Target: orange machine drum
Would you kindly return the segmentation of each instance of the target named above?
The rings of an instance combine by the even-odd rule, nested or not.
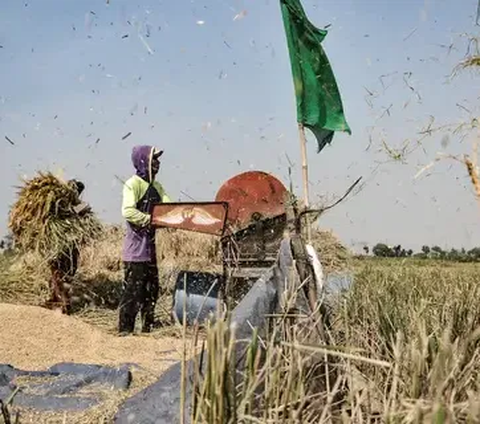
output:
[[[287,190],[283,184],[276,178],[270,174],[260,171],[249,171],[237,175],[225,182],[219,190],[216,196],[215,202],[228,202],[228,207],[227,222],[235,231],[246,227],[254,221],[266,218],[272,218],[281,215],[285,213],[285,202]]]

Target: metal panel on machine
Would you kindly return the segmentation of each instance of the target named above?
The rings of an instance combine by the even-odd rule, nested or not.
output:
[[[160,227],[173,228],[221,236],[224,234],[228,209],[228,203],[224,202],[196,202],[194,203],[169,203],[157,204],[153,206],[151,224],[156,227]]]
[[[287,190],[280,180],[272,175],[261,171],[247,171],[231,178],[222,185],[217,194],[215,200],[220,201],[227,202],[229,206],[227,219],[229,224],[236,231],[246,228],[255,221],[267,218],[273,218],[285,214],[285,201]]]

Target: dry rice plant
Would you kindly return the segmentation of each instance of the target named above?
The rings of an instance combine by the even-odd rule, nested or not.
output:
[[[122,270],[122,248],[124,232],[120,226],[105,226],[101,234],[90,244],[84,247],[81,251],[80,265],[82,274],[86,277],[97,275],[101,273],[111,274],[115,274]]]
[[[331,418],[338,414],[338,399],[344,385],[344,376],[337,376],[337,366],[332,362],[326,367],[325,355],[307,351],[302,344],[311,338],[312,329],[301,319],[294,320],[289,316],[281,314],[272,318],[272,329],[264,341],[255,333],[248,345],[241,369],[236,368],[238,350],[236,349],[235,328],[224,316],[213,325],[208,325],[206,341],[206,360],[201,374],[197,363],[194,368],[197,372],[194,378],[194,404],[191,423],[307,423],[330,422]],[[284,300],[285,313],[293,303],[294,293],[291,298]]]
[[[315,249],[322,264],[325,274],[347,269],[351,266],[351,259],[352,255],[349,251],[331,231],[323,230],[317,228],[312,231],[312,244]]]
[[[474,148],[474,161],[468,155],[464,155],[463,161],[465,165],[472,184],[474,188],[477,199],[480,203],[480,179],[478,167],[476,162],[477,154],[477,146],[475,143]]]
[[[460,163],[465,166],[467,173],[469,177],[475,193],[477,200],[480,205],[480,175],[477,163],[478,155],[477,153],[478,149],[478,143],[474,141],[472,151],[473,149],[472,155],[465,154],[461,157],[452,155],[438,154],[435,160],[425,166],[416,173],[415,178],[417,178],[427,170],[432,168],[434,165],[436,163],[443,159],[448,159],[453,160]]]
[[[123,278],[122,247],[125,232],[121,226],[105,226],[96,238],[80,250],[80,264],[73,288],[73,301],[84,305],[93,304],[100,306],[117,307]],[[178,230],[161,229],[157,231],[157,252],[161,284],[166,307],[171,303],[171,298],[177,274],[181,270],[213,272],[222,272],[221,254],[219,248],[219,239],[214,236]],[[48,271],[47,262],[37,253],[19,252],[13,256],[1,256],[0,269],[0,302],[18,303],[41,306],[48,296]],[[345,268],[349,265],[350,253],[330,231],[315,231],[313,235],[313,244],[320,256],[326,273]]]
[[[377,261],[374,265],[359,263],[357,277],[351,292],[343,294],[334,308],[335,322],[331,330],[331,346],[307,344],[297,325],[290,320],[274,324],[273,334],[287,334],[282,341],[273,336],[265,340],[253,339],[250,344],[241,383],[234,382],[228,371],[235,360],[235,337],[227,319],[208,327],[206,367],[203,371],[204,380],[197,384],[196,406],[193,423],[316,423],[339,422],[349,423],[378,422],[420,423],[427,422],[480,422],[480,308],[478,304],[480,267],[465,265],[439,269],[437,265],[420,265],[412,261]],[[329,363],[329,369],[320,365],[326,357],[338,359]],[[260,356],[261,346],[265,353]]]
[[[358,388],[368,397],[362,403],[360,411],[372,411],[383,416],[384,420],[399,419],[403,422],[429,422],[478,421],[478,406],[480,365],[479,354],[480,307],[476,301],[480,294],[480,268],[476,265],[439,266],[438,264],[420,264],[413,261],[379,261],[375,264],[359,264],[354,285],[335,307],[336,318],[332,331],[335,344],[354,350],[365,356],[379,358],[393,363],[393,370],[373,368],[367,364],[359,365],[356,370],[365,386]]]
[[[179,230],[161,229],[157,231],[157,254],[158,260],[162,267],[169,269],[178,269],[194,271],[217,272],[221,271],[222,263],[221,252],[219,244],[220,239],[215,236]],[[348,250],[331,231],[326,231],[318,229],[314,229],[312,235],[312,243],[318,253],[327,272],[335,271],[346,267],[347,263],[350,258],[350,254]]]
[[[81,250],[79,271],[74,281],[74,285],[72,289],[72,301],[77,304],[77,309],[83,306],[95,307],[95,320],[101,319],[111,326],[111,321],[117,318],[112,316],[111,310],[117,308],[121,295],[123,276],[122,254],[121,250],[123,241],[124,232],[122,228],[118,226],[104,226],[104,231],[94,240]],[[106,308],[104,315],[100,308]],[[92,310],[82,312],[92,313]]]
[[[79,270],[73,281],[72,298],[76,308],[86,305],[117,307],[123,275],[121,268],[121,248],[123,236],[123,230],[117,227],[109,227],[105,226],[103,231],[97,235],[95,239],[81,249]],[[0,257],[0,302],[22,304],[39,306],[44,304],[49,295],[48,282],[49,276],[48,261],[42,257],[39,253],[18,251],[18,252]]]
[[[102,229],[101,225],[93,213],[89,212],[80,217],[74,212],[74,207],[80,203],[76,189],[71,185],[62,181],[51,173],[40,173],[35,177],[29,180],[25,180],[23,186],[19,188],[18,197],[16,202],[11,209],[9,219],[9,228],[14,238],[16,246],[25,251],[35,252],[47,259],[53,259],[75,247],[82,246],[98,235]]]
[[[179,269],[193,271],[216,272],[222,269],[221,255],[219,243],[220,239],[216,236],[205,234],[181,230],[163,229],[159,229],[156,233],[157,258],[162,267],[168,269]]]
[[[480,56],[478,55],[471,55],[466,58],[458,65],[456,70],[461,69],[476,68],[480,67]]]
[[[46,265],[39,255],[30,253],[25,254],[5,257],[0,260],[0,302],[5,303],[19,303],[29,305],[38,305],[43,303],[47,298],[49,294],[48,287],[48,273]]]

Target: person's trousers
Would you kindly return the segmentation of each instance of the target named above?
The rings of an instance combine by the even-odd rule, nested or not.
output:
[[[60,305],[62,312],[66,314],[70,314],[71,308],[69,290],[69,286],[78,268],[79,252],[77,248],[72,248],[50,262],[50,272],[51,270],[50,287],[51,293],[50,298],[47,302],[47,307],[55,308]]]
[[[156,263],[146,262],[125,262],[124,267],[125,273],[123,287],[123,291],[120,302],[119,311],[119,333],[133,333],[135,326],[135,321],[138,314],[140,312],[142,324],[142,332],[150,332],[154,322],[154,310],[159,294],[159,284],[158,269]]]

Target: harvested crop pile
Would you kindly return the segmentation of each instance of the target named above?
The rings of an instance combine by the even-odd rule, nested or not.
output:
[[[312,244],[316,251],[325,273],[329,274],[336,271],[344,270],[349,267],[349,262],[351,255],[349,251],[331,231],[316,229],[312,230]]]
[[[94,364],[112,366],[123,364],[137,364],[140,368],[133,367],[133,380],[130,389],[121,392],[108,390],[103,393],[103,403],[84,412],[53,413],[30,410],[20,410],[20,423],[40,424],[57,422],[61,423],[65,422],[79,424],[111,422],[120,403],[155,381],[159,375],[181,358],[182,339],[167,337],[157,338],[153,335],[121,337],[111,335],[74,318],[52,311],[37,307],[0,304],[0,363],[7,363],[24,370],[44,370],[57,363],[72,362],[79,364]],[[14,407],[13,417],[16,411]]]
[[[145,336],[118,337],[102,331],[72,317],[38,307],[0,304],[0,363],[8,363],[21,369],[40,370],[61,362],[86,363],[104,365],[116,365],[124,363],[135,363],[151,372],[158,374],[167,368],[171,363],[179,358],[182,341],[174,338],[164,337],[157,339],[153,335]]]
[[[78,306],[88,304],[100,306],[116,307],[119,299],[123,276],[123,272],[121,260],[122,228],[104,226],[103,231],[99,232],[95,240],[87,245],[81,250],[79,271],[73,280],[72,293],[72,301]],[[50,275],[48,263],[40,254],[33,252],[16,252],[18,253],[4,256],[0,256],[0,303],[11,303],[33,305],[43,305],[47,300],[49,295],[48,282]]]
[[[207,271],[218,272],[221,270],[222,262],[221,253],[219,244],[220,240],[218,237],[209,235],[179,230],[161,229],[157,231],[157,255],[160,265],[169,269],[178,269],[196,271]],[[331,231],[325,230],[321,230],[317,228],[312,230],[312,243],[318,253],[326,272],[331,272],[340,270],[346,268],[349,260],[351,256],[349,251]]]
[[[38,254],[32,253],[25,253],[13,256],[3,257],[0,261],[0,302],[27,304],[30,305],[39,305],[44,303],[48,296],[48,276],[44,261]]]
[[[216,236],[181,230],[159,229],[156,233],[157,258],[164,268],[173,269],[179,269],[193,271],[219,271],[222,265],[220,248],[219,243],[220,239]]]
[[[101,229],[101,225],[92,212],[88,212],[80,216],[75,212],[74,208],[81,203],[78,192],[75,186],[64,181],[50,173],[39,173],[36,177],[24,181],[24,185],[19,190],[17,200],[10,211],[9,222],[9,228],[13,235],[16,246],[26,251],[33,251],[48,259],[56,258],[73,248],[81,246],[96,236]]]
[[[96,239],[82,250],[80,264],[81,270],[84,275],[94,277],[101,273],[115,273],[123,270],[122,259],[122,248],[124,235],[124,231],[121,226],[111,225],[104,225],[103,230]]]

